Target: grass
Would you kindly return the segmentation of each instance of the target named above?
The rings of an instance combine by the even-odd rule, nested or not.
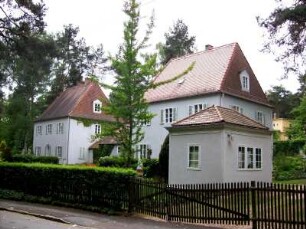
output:
[[[305,186],[306,182],[306,179],[298,179],[294,180],[290,180],[278,181],[274,181],[273,183],[290,184],[304,184]]]

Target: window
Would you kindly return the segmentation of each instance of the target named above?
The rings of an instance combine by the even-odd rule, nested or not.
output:
[[[93,103],[93,112],[96,113],[101,113],[102,106],[102,102],[98,100],[95,100]]]
[[[59,134],[63,134],[64,132],[64,123],[57,123],[56,128],[56,133]]]
[[[136,145],[136,157],[139,159],[146,158],[150,158],[151,154],[151,146],[147,144],[138,144],[140,145]]]
[[[262,167],[262,153],[261,148],[256,148],[241,146],[239,146],[238,149],[238,169],[250,169],[248,170],[257,169],[261,169]]]
[[[48,143],[45,147],[45,155],[47,156],[51,156],[51,147]]]
[[[86,152],[86,151],[85,147],[80,147],[79,159],[81,160],[85,160]]]
[[[265,115],[262,113],[264,112],[258,111],[256,112],[255,113],[255,120],[260,123],[264,125],[265,125]]]
[[[39,125],[37,126],[36,127],[36,137],[38,135],[42,135],[42,127],[43,126]]]
[[[41,147],[35,147],[35,155],[37,156],[41,156]]]
[[[188,160],[188,166],[189,168],[193,168],[198,169],[200,166],[199,156],[200,152],[200,147],[197,145],[189,145]]]
[[[189,115],[191,115],[200,111],[206,108],[207,108],[208,105],[206,104],[197,104],[189,106]]]
[[[62,146],[57,146],[55,149],[55,153],[57,157],[62,158],[63,149]]]
[[[241,72],[240,75],[241,86],[243,91],[249,91],[250,89],[249,76],[247,72],[247,70],[246,72],[245,70]]]
[[[52,134],[52,124],[48,124],[46,127],[46,135],[51,134]]]
[[[230,108],[242,114],[243,114],[243,108],[237,105],[231,105]]]
[[[161,124],[167,123],[171,123],[177,120],[177,109],[175,108],[165,108],[167,109],[162,109],[161,112]]]
[[[101,132],[101,125],[99,124],[95,124],[95,134],[100,134]]]

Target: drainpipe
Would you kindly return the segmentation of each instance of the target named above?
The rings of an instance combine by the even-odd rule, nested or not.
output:
[[[223,100],[222,100],[224,97],[224,93],[222,93],[220,97],[219,107],[220,105],[222,108],[222,104]]]

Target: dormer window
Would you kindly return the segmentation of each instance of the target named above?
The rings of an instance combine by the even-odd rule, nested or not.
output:
[[[241,86],[243,91],[248,91],[249,93],[250,87],[249,74],[248,74],[246,70],[245,70],[241,72],[240,75]]]
[[[96,113],[101,113],[102,106],[102,102],[99,100],[95,100],[93,103],[93,112]]]

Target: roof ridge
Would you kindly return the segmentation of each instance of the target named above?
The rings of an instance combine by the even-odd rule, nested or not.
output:
[[[80,101],[82,101],[83,98],[86,93],[92,85],[91,81],[90,83],[86,84],[85,82],[84,85],[85,87],[83,92],[81,94],[77,101],[71,109],[69,113],[68,112],[68,116],[72,115],[70,114],[73,113],[74,109],[79,105]],[[83,85],[78,85],[81,86]]]
[[[200,111],[188,116],[173,123],[171,124],[176,124],[181,122],[194,116],[196,116],[200,114],[204,113],[204,111],[205,111],[212,108],[214,105],[211,106],[201,110]]]
[[[167,63],[169,63],[177,60],[184,59],[189,58],[187,57],[193,56],[200,55],[207,52],[211,52],[228,46],[234,45],[235,48],[238,43],[237,42],[233,42],[231,43],[226,44],[216,47],[211,48],[213,49],[199,51],[194,53],[190,53],[179,57],[173,58]]]
[[[220,121],[225,121],[219,109],[221,107],[217,106],[213,105],[213,106],[217,112],[218,115],[220,119]]]

